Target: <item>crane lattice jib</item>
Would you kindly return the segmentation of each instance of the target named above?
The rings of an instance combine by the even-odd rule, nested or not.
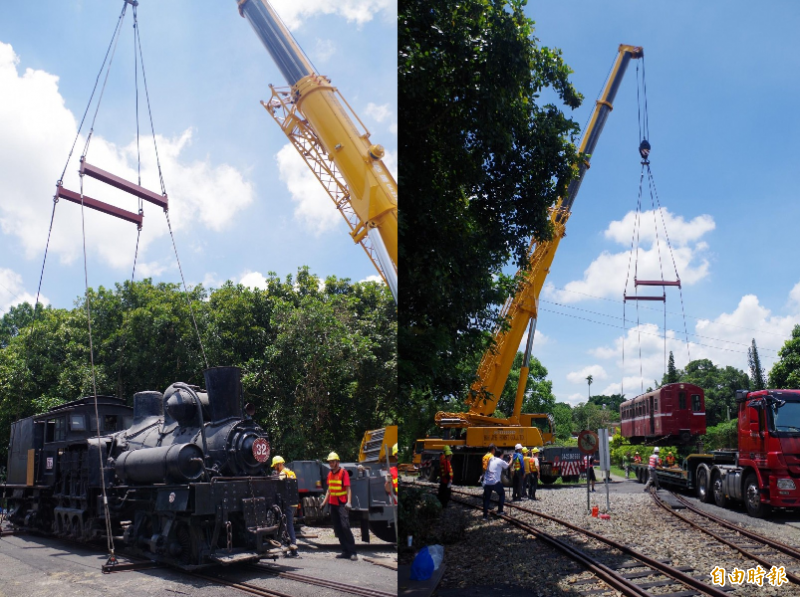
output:
[[[602,131],[630,59],[643,57],[643,48],[629,45],[620,45],[618,54],[602,94],[596,105],[579,148],[580,153],[585,154],[585,161],[579,165],[577,174],[568,187],[566,198],[550,209],[550,217],[553,228],[552,239],[545,241],[532,241],[528,255],[526,271],[515,296],[507,300],[501,312],[501,319],[506,323],[495,330],[493,346],[484,354],[477,372],[477,378],[471,387],[466,402],[470,408],[469,413],[439,412],[434,418],[440,427],[456,427],[471,423],[503,425],[518,425],[522,398],[525,392],[518,392],[513,415],[510,419],[497,419],[489,417],[496,409],[496,403],[503,390],[522,339],[529,322],[537,317],[539,296],[550,268],[560,241],[565,234],[565,226],[584,176],[590,165],[589,161]],[[528,380],[520,380],[521,385]]]
[[[397,184],[383,162],[384,148],[369,141],[370,133],[326,77],[314,72],[313,67],[267,0],[237,0],[240,14],[247,19],[273,59],[291,88],[291,97],[297,117],[315,134],[317,142],[337,168],[349,192],[348,201],[352,210],[358,217],[358,222],[350,233],[357,243],[374,229],[380,234],[372,239],[373,245],[382,245],[377,251],[381,257],[384,249],[391,263],[382,264],[386,277],[396,279],[398,244],[397,217]]]
[[[272,88],[272,96],[269,102],[261,102],[268,113],[273,117],[316,177],[344,218],[353,236],[357,236],[359,231],[363,229],[363,223],[352,208],[348,188],[336,165],[324,149],[317,136],[298,112],[291,98],[291,88]],[[387,281],[376,252],[375,247],[371,244],[369,236],[360,235],[359,243],[385,282]]]

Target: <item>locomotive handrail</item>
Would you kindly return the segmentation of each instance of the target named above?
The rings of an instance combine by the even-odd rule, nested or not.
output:
[[[206,464],[205,459],[208,459],[208,450],[203,418],[202,411],[202,404],[197,394],[189,385],[182,382],[177,382],[172,384],[172,387],[179,389],[183,389],[189,392],[194,399],[197,406],[197,410],[199,423],[199,428],[202,440],[204,459],[203,466],[204,476],[208,479],[210,478]],[[164,405],[166,413],[166,397],[165,399]]]

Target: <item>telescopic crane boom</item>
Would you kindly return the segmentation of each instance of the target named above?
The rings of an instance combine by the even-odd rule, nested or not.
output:
[[[477,379],[471,387],[467,402],[470,408],[468,413],[438,412],[435,417],[438,426],[446,428],[478,426],[517,426],[521,424],[521,409],[527,380],[530,355],[537,317],[539,296],[561,239],[565,236],[565,226],[584,176],[590,166],[589,162],[609,114],[613,108],[613,103],[629,61],[643,57],[643,48],[627,45],[619,45],[619,52],[601,97],[597,102],[591,119],[585,131],[579,150],[586,155],[585,161],[579,165],[579,171],[568,187],[566,197],[560,200],[549,210],[553,233],[551,240],[541,241],[534,239],[531,244],[524,278],[517,293],[506,301],[500,316],[510,324],[506,328],[500,327],[495,332],[493,345],[484,355],[478,369]],[[530,329],[512,417],[506,419],[494,418],[490,416],[496,409],[497,400],[501,395],[526,328]]]
[[[397,184],[383,162],[384,148],[369,141],[370,133],[328,78],[317,73],[268,0],[237,0],[240,15],[247,19],[275,62],[290,88],[271,87],[272,97],[262,104],[276,121],[314,173],[347,221],[354,241],[360,243],[397,300],[397,265],[398,243],[397,220]]]

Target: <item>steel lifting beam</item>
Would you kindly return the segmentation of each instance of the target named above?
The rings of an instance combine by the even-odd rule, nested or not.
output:
[[[78,204],[83,203],[84,206],[119,218],[136,224],[141,227],[143,220],[143,215],[127,211],[104,202],[89,197],[84,194],[82,200],[80,194],[66,189],[58,184],[56,196]]]
[[[655,280],[635,280],[635,286],[676,286],[680,288],[681,284],[680,280],[673,281]]]
[[[624,295],[624,301],[632,300],[645,301],[665,301],[667,297],[663,296],[632,296]]]
[[[152,203],[166,210],[168,209],[168,197],[165,193],[163,196],[119,177],[82,160],[81,162],[80,173],[96,179],[109,185]]]

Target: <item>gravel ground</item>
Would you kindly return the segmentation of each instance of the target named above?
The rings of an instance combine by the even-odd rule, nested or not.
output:
[[[486,523],[479,511],[469,509],[470,520],[464,541],[446,547],[447,570],[437,593],[442,597],[466,594],[467,588],[486,587],[505,588],[508,595],[525,594],[541,596],[574,595],[604,586],[577,582],[593,576],[555,549],[529,534],[493,517]],[[668,560],[673,566],[692,566],[692,576],[708,575],[717,565],[731,572],[734,567],[744,571],[757,565],[690,527],[660,508],[635,484],[623,482],[612,485],[610,520],[594,518],[586,514],[586,489],[581,487],[544,488],[537,493],[538,501],[522,501],[521,506],[554,516],[622,543],[655,559]],[[586,539],[562,526],[508,507],[507,512],[546,532],[559,536],[612,567],[631,561],[626,556],[592,539]],[[793,545],[800,545],[800,531],[782,522],[755,521],[748,518],[747,523],[757,531]],[[800,595],[800,588],[787,584],[773,588],[765,578],[763,587],[745,583],[728,594],[738,597],[783,595]],[[598,492],[591,494],[592,505],[598,505],[601,514],[606,511],[605,490],[598,485]],[[650,587],[653,594],[674,592],[676,587]],[[477,496],[481,488],[459,488]],[[636,572],[644,568],[631,568],[625,572]],[[646,582],[654,579],[637,579],[633,582]],[[453,509],[462,507],[452,503]],[[732,586],[726,578],[726,587]]]

